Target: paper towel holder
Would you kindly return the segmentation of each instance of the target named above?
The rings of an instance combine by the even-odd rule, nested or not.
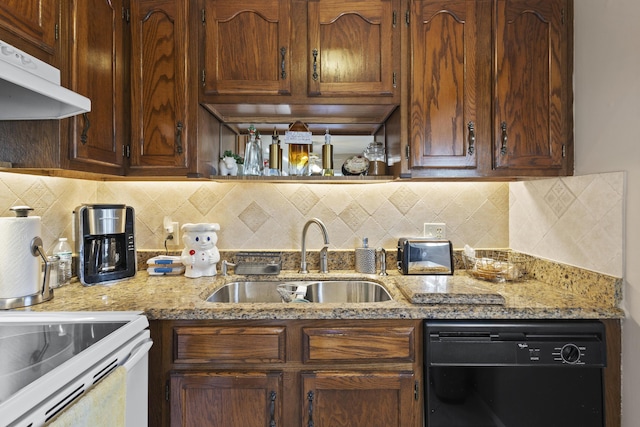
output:
[[[30,244],[31,254],[35,257],[40,256],[44,263],[44,270],[42,287],[39,293],[20,297],[8,298],[0,298],[0,309],[4,310],[22,307],[27,307],[47,301],[53,298],[53,291],[50,287],[50,280],[51,264],[47,259],[44,252],[42,239],[38,236],[37,236],[32,239]]]

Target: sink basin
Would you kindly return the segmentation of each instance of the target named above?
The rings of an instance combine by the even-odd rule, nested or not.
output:
[[[205,301],[209,302],[232,303],[275,303],[286,302],[279,291],[285,289],[291,293],[292,299],[296,299],[301,302],[322,303],[365,303],[391,301],[391,296],[383,286],[375,282],[360,280],[329,280],[325,281],[240,281],[227,284],[213,292]],[[296,290],[300,292],[294,296]]]
[[[307,286],[307,291],[305,299],[311,302],[322,303],[364,303],[390,301],[392,298],[386,289],[381,285],[375,282],[367,281],[331,280],[333,281],[319,281]]]

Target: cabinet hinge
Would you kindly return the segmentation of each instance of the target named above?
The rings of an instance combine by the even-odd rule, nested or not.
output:
[[[397,23],[397,13],[394,9],[393,13],[392,24],[393,28],[395,28]]]
[[[206,83],[206,70],[203,69],[201,73],[201,82],[203,86],[204,87]]]
[[[564,26],[565,23],[565,11],[564,7],[561,11],[561,21]]]
[[[406,160],[409,160],[410,158],[410,146],[408,143],[405,148],[405,152]]]
[[[406,10],[405,15],[405,25],[408,26],[409,26],[410,22],[410,10]]]
[[[393,72],[393,81],[392,79],[393,88],[396,88],[397,86],[397,73],[395,72]]]
[[[168,380],[165,385],[165,400],[168,401],[170,400],[170,384]]]
[[[204,25],[206,22],[206,10],[203,8],[201,11],[201,21]]]
[[[59,25],[57,22],[54,27],[54,36],[56,41],[59,40]]]
[[[130,154],[131,150],[130,149],[130,145],[123,145],[123,157],[128,158],[130,158]]]
[[[414,384],[414,400],[418,401],[420,396],[420,389],[419,382],[416,380]]]
[[[565,158],[566,156],[566,146],[564,143],[562,146],[562,157]]]
[[[130,10],[127,8],[123,7],[122,10],[122,19],[127,23],[131,22],[130,21]]]

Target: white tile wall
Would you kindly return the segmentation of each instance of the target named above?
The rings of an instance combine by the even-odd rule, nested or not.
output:
[[[512,249],[619,277],[623,277],[624,215],[624,188],[625,176],[624,172],[616,172],[572,177],[516,182],[510,184],[509,242]]]

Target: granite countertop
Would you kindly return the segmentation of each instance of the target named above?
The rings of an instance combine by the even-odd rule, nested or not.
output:
[[[589,272],[570,272],[541,269],[535,278],[526,281],[496,283],[474,279],[461,270],[452,276],[404,276],[394,271],[385,276],[361,274],[346,270],[333,271],[327,274],[312,273],[302,275],[294,271],[284,270],[277,276],[240,276],[236,275],[207,277],[192,279],[181,276],[151,276],[145,271],[139,271],[135,277],[108,285],[82,286],[78,281],[54,290],[54,299],[25,309],[32,311],[141,311],[151,319],[384,319],[456,318],[460,319],[519,318],[538,319],[623,318],[625,313],[620,309],[622,280]],[[357,303],[340,304],[330,303],[291,304],[279,303],[210,303],[205,300],[214,290],[228,282],[249,280],[286,280],[368,279],[382,283],[393,297],[392,301],[361,304]]]

